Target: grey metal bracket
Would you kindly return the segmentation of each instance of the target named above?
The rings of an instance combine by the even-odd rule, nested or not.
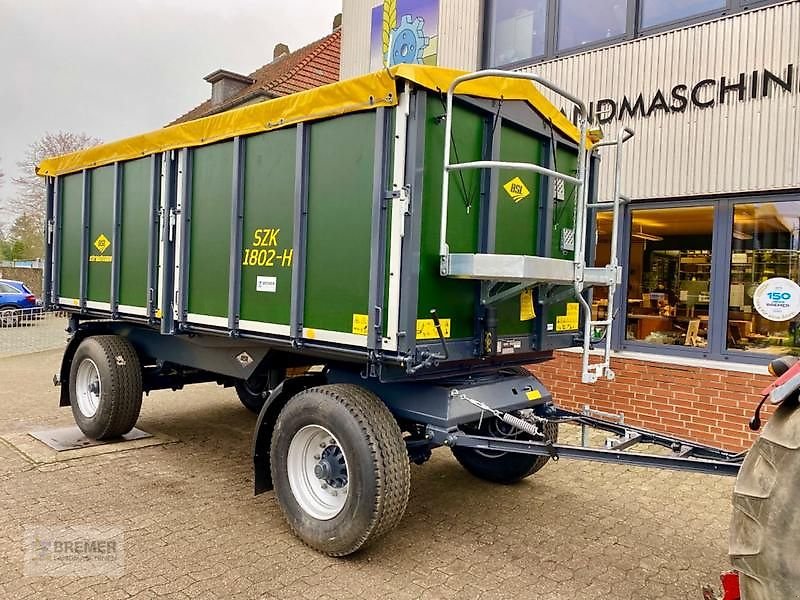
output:
[[[481,294],[481,303],[485,306],[496,304],[520,294],[530,288],[535,287],[539,284],[525,282],[517,284],[496,293],[491,292],[497,285],[501,285],[503,282],[489,281],[482,287]]]

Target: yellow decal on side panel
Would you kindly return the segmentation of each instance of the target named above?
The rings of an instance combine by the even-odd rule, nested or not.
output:
[[[526,396],[529,401],[533,401],[541,398],[542,396],[542,392],[537,389],[533,390],[530,390],[526,392]]]
[[[363,314],[353,314],[352,327],[352,334],[364,336],[368,336],[368,316]]]
[[[104,254],[111,245],[111,242],[102,232],[95,240],[93,244],[94,246],[100,254],[89,255],[89,262],[93,262],[108,263],[112,262],[112,257]]]
[[[506,183],[503,187],[516,204],[518,203],[526,198],[530,195],[530,192],[523,182],[519,177],[516,177]]]
[[[529,289],[522,292],[520,296],[520,321],[528,321],[533,319],[536,317],[533,299],[533,289]]]
[[[579,303],[568,303],[566,307],[566,315],[557,317],[556,322],[556,331],[568,331],[577,330],[579,326]]]
[[[416,323],[416,340],[423,340],[438,339],[438,333],[434,323],[433,319],[418,319]],[[450,338],[451,332],[451,323],[450,319],[440,319],[440,323],[443,336],[446,338]]]
[[[111,244],[110,240],[103,234],[101,233],[94,242],[94,245],[100,253],[104,253],[108,248]]]

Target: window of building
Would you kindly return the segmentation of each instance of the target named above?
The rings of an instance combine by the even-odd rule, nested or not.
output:
[[[491,59],[492,64],[499,65],[513,63],[528,59],[544,56],[546,48],[547,20],[548,0],[504,0],[499,2],[494,2],[491,17],[491,26],[494,37],[494,41]]]
[[[641,20],[641,28],[645,29],[665,25],[726,8],[726,0],[641,0],[640,10]]]
[[[714,206],[693,206],[656,209],[634,209],[631,214],[628,265],[627,314],[624,339],[654,344],[705,348],[708,344],[708,336],[711,298],[712,253]]]
[[[628,5],[627,0],[560,0],[558,16],[558,39],[557,46],[559,50],[564,50],[576,48],[619,37],[626,32]]]
[[[753,297],[756,289],[765,280],[781,277],[800,282],[800,201],[734,205],[731,238],[731,252],[726,344],[728,349],[781,355],[789,353],[800,354],[800,319],[796,318],[786,321],[770,321],[754,310]]]
[[[530,63],[581,50],[585,47],[596,47],[617,42],[621,39],[638,37],[669,28],[683,26],[689,20],[713,19],[722,14],[729,14],[762,7],[782,0],[486,0],[486,48],[484,59],[487,67],[506,67]]]

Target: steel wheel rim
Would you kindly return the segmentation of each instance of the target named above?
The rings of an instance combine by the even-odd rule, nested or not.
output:
[[[102,396],[102,385],[100,379],[99,370],[93,360],[86,358],[80,363],[76,376],[76,393],[78,408],[82,415],[88,418],[92,418],[97,412]]]
[[[327,428],[317,425],[306,425],[293,436],[289,446],[287,458],[287,468],[289,484],[294,497],[302,510],[315,519],[325,521],[333,519],[344,509],[348,496],[348,481],[347,460],[341,445],[335,436]]]

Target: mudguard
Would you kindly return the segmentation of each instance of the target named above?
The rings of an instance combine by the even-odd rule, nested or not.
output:
[[[254,493],[257,495],[273,489],[270,462],[270,447],[272,434],[280,412],[292,396],[306,389],[327,383],[327,377],[323,374],[308,374],[286,379],[275,388],[267,399],[259,414],[253,437],[252,450],[254,469]]]

